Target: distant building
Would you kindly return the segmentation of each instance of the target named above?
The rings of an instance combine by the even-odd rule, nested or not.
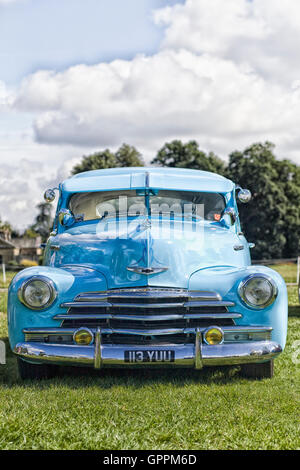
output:
[[[14,261],[21,265],[23,259],[34,261],[38,263],[40,257],[42,253],[41,244],[42,240],[40,236],[34,238],[26,237],[12,238],[10,230],[6,228],[0,227],[0,263],[8,264],[9,262]]]
[[[9,261],[13,261],[14,259],[14,255],[15,245],[10,241],[4,238],[2,232],[0,232],[0,261],[1,265],[3,263],[7,264]]]
[[[15,248],[14,253],[15,258],[18,263],[21,264],[22,260],[25,259],[34,261],[38,262],[42,252],[41,246],[42,240],[40,236],[34,238],[20,237],[22,238],[14,238],[13,243]]]

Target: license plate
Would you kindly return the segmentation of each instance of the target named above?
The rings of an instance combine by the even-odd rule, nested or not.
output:
[[[175,361],[175,350],[140,350],[142,351],[136,350],[128,350],[124,352],[124,361],[128,363],[154,363],[159,362],[166,363]]]

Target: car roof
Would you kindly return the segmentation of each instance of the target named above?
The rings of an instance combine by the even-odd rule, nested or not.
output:
[[[220,175],[215,173],[197,170],[179,168],[153,167],[130,167],[128,168],[114,168],[99,170],[95,170],[79,173],[69,178],[62,183],[61,188],[63,192],[72,193],[79,192],[138,189],[142,189],[146,187],[157,189],[191,191],[228,193],[233,190],[235,186],[233,182]]]

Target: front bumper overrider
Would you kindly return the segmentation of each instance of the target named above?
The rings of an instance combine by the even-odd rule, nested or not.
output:
[[[200,329],[196,331],[194,343],[180,344],[147,345],[111,344],[101,344],[101,330],[97,329],[94,344],[89,346],[80,346],[73,344],[50,344],[39,342],[18,342],[14,348],[14,353],[25,360],[35,363],[41,363],[92,367],[96,369],[118,367],[185,367],[199,369],[209,366],[236,365],[240,364],[265,362],[275,357],[282,352],[281,346],[272,340],[229,343],[214,345],[208,345],[202,342],[202,337]],[[149,351],[174,351],[174,362],[164,361],[164,354],[159,354],[157,362],[125,362],[125,351]]]

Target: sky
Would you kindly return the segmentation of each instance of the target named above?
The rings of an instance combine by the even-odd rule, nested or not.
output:
[[[123,142],[136,146],[148,164],[165,142],[177,138],[187,141],[195,138],[204,151],[213,151],[226,160],[230,151],[243,149],[254,142],[270,140],[276,144],[276,153],[279,158],[288,158],[300,164],[300,60],[299,55],[300,33],[300,2],[296,0],[121,0],[0,0],[0,217],[11,222],[13,226],[22,229],[31,224],[36,213],[35,206],[41,201],[44,190],[69,177],[72,166],[80,161],[82,156],[108,147],[115,151]]]

